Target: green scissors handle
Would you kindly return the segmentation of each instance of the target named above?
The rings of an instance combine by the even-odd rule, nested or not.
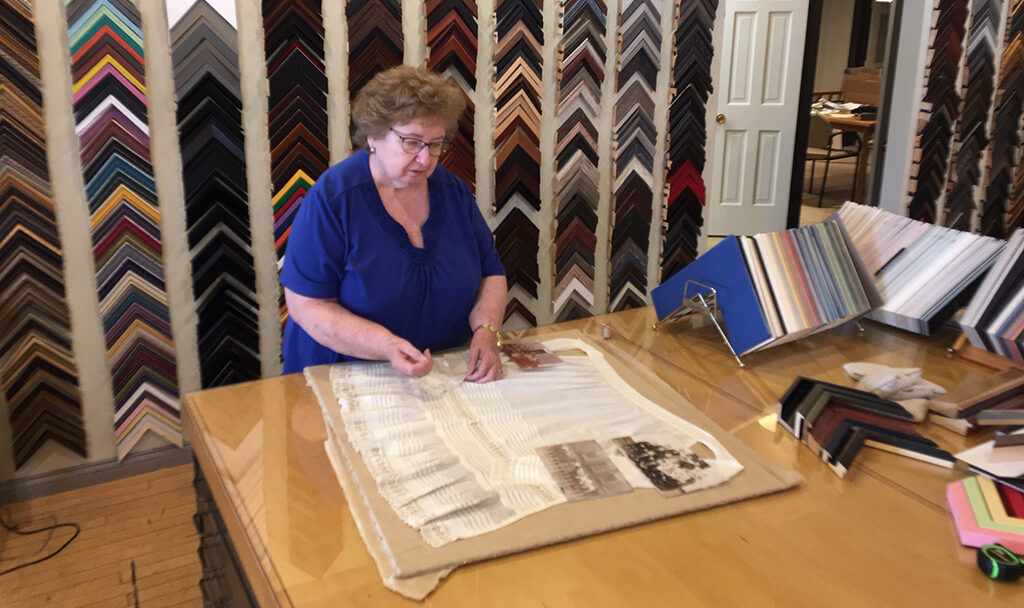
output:
[[[992,579],[1007,581],[1015,581],[1024,575],[1024,560],[1000,544],[990,544],[977,549],[977,563],[982,572]]]

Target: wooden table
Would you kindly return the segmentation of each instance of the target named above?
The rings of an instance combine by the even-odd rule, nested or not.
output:
[[[540,338],[556,329],[576,328],[598,340],[602,323],[610,324],[614,336],[603,344],[630,354],[726,429],[769,460],[799,470],[807,480],[794,490],[458,568],[425,600],[426,606],[1021,606],[1022,586],[989,581],[974,566],[974,551],[960,546],[944,500],[945,485],[966,475],[875,450],[864,450],[847,479],[840,479],[795,438],[775,424],[775,402],[798,374],[847,384],[840,365],[849,361],[871,361],[897,366],[923,367],[926,378],[948,387],[989,371],[944,350],[955,336],[944,335],[928,340],[865,321],[863,334],[850,325],[744,358],[748,367],[738,368],[713,328],[698,319],[687,319],[653,332],[654,310],[647,308],[523,332],[510,338]],[[185,427],[256,597],[264,606],[384,606],[417,605],[385,589],[356,529],[323,447],[325,428],[315,399],[298,374],[193,393],[184,398]],[[924,424],[921,431],[952,451],[976,442]]]
[[[867,181],[867,170],[871,149],[873,145],[873,133],[876,124],[876,120],[863,120],[850,116],[830,114],[822,114],[829,122],[833,129],[856,133],[860,136],[860,146],[856,161],[854,195],[854,202],[866,203],[865,196]]]

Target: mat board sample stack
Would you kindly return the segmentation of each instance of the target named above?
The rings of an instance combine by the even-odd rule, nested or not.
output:
[[[971,345],[1017,361],[1024,361],[1024,229],[1017,229],[1011,236],[1006,245],[968,304],[959,322]]]
[[[876,287],[885,301],[867,316],[873,320],[923,335],[929,335],[956,313],[974,292],[988,268],[993,264],[1005,245],[1001,240],[917,221],[876,208],[846,202],[839,213],[858,253],[875,280]]]
[[[1024,492],[999,483],[983,476],[974,476],[947,485],[947,498],[960,541],[964,546],[977,547],[998,543],[1015,553],[1024,553]]]
[[[712,288],[734,352],[741,355],[777,345],[837,326],[867,312],[882,302],[838,218],[833,217],[820,224],[748,237],[731,235],[651,292],[658,318],[663,320],[679,313],[681,304],[699,293],[708,298]]]

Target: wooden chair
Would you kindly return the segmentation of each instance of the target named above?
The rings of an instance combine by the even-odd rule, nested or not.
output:
[[[846,158],[858,156],[861,143],[858,138],[856,150],[847,149],[842,146],[842,131],[834,131],[827,119],[820,114],[812,113],[809,127],[808,144],[805,159],[812,162],[808,192],[813,194],[813,185],[815,165],[818,160],[824,161],[825,166],[819,198],[819,208],[823,203],[823,197],[827,181],[828,168],[831,161]],[[850,200],[853,200],[856,181],[851,188]],[[833,145],[836,137],[840,138],[839,146]]]

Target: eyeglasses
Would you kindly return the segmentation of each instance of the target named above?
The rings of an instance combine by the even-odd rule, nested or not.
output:
[[[397,132],[389,126],[389,130],[393,133],[400,139],[404,151],[409,154],[417,154],[425,147],[429,148],[428,152],[430,156],[437,157],[446,152],[450,146],[450,142],[446,141],[434,142],[426,142],[416,138],[405,136]]]

